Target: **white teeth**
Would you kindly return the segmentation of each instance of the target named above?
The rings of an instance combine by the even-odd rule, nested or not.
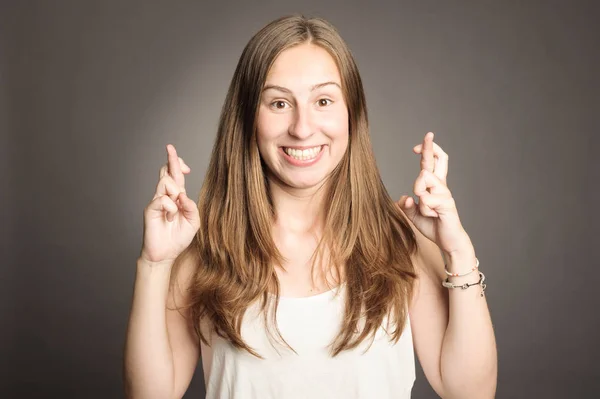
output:
[[[318,155],[321,150],[322,146],[318,146],[309,149],[301,150],[289,148],[284,147],[284,151],[290,156],[296,159],[301,160],[309,160],[314,158]]]

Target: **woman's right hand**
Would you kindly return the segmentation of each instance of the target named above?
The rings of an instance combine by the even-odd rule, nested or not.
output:
[[[160,169],[158,185],[153,199],[144,210],[144,221],[143,244],[140,256],[142,260],[152,263],[165,263],[172,262],[190,243],[200,226],[199,211],[195,202],[187,197],[185,190],[185,179],[184,174],[189,174],[191,170],[178,155],[173,145],[167,145],[168,162]]]

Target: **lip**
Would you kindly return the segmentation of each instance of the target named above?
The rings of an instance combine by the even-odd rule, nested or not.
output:
[[[279,147],[279,151],[287,162],[295,166],[302,167],[306,167],[311,166],[318,162],[322,156],[324,152],[326,145],[322,145],[321,150],[317,156],[313,159],[309,160],[299,160],[292,157],[287,154],[282,148],[303,149],[307,149],[317,147],[315,146],[297,146],[283,147]]]
[[[324,146],[324,144],[314,144],[316,145],[304,146],[282,146],[279,148],[287,148],[301,150],[314,148],[315,147]]]

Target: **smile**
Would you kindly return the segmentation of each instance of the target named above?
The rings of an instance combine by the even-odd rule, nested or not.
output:
[[[279,148],[280,153],[288,164],[297,167],[310,167],[314,165],[319,162],[325,152],[324,147],[325,149],[326,145],[319,145],[321,146],[299,148],[283,147]]]
[[[287,155],[296,160],[303,161],[309,161],[316,158],[320,153],[323,147],[323,145],[305,149],[298,149],[283,147],[283,150]]]

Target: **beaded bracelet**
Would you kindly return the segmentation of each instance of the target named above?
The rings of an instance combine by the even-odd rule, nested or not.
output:
[[[481,272],[479,272],[480,278],[481,279],[477,282],[473,283],[467,283],[456,285],[450,282],[449,283],[449,278],[448,278],[442,282],[442,285],[447,288],[460,288],[464,290],[472,286],[479,285],[482,287],[481,295],[482,297],[484,296],[484,292],[486,288],[486,284],[484,284],[485,279],[485,275]]]
[[[453,277],[462,277],[468,275],[474,271],[479,267],[479,261],[476,257],[476,266],[472,268],[469,272],[462,274],[454,273],[450,273],[447,269],[446,264],[445,267],[445,271],[446,275]]]

